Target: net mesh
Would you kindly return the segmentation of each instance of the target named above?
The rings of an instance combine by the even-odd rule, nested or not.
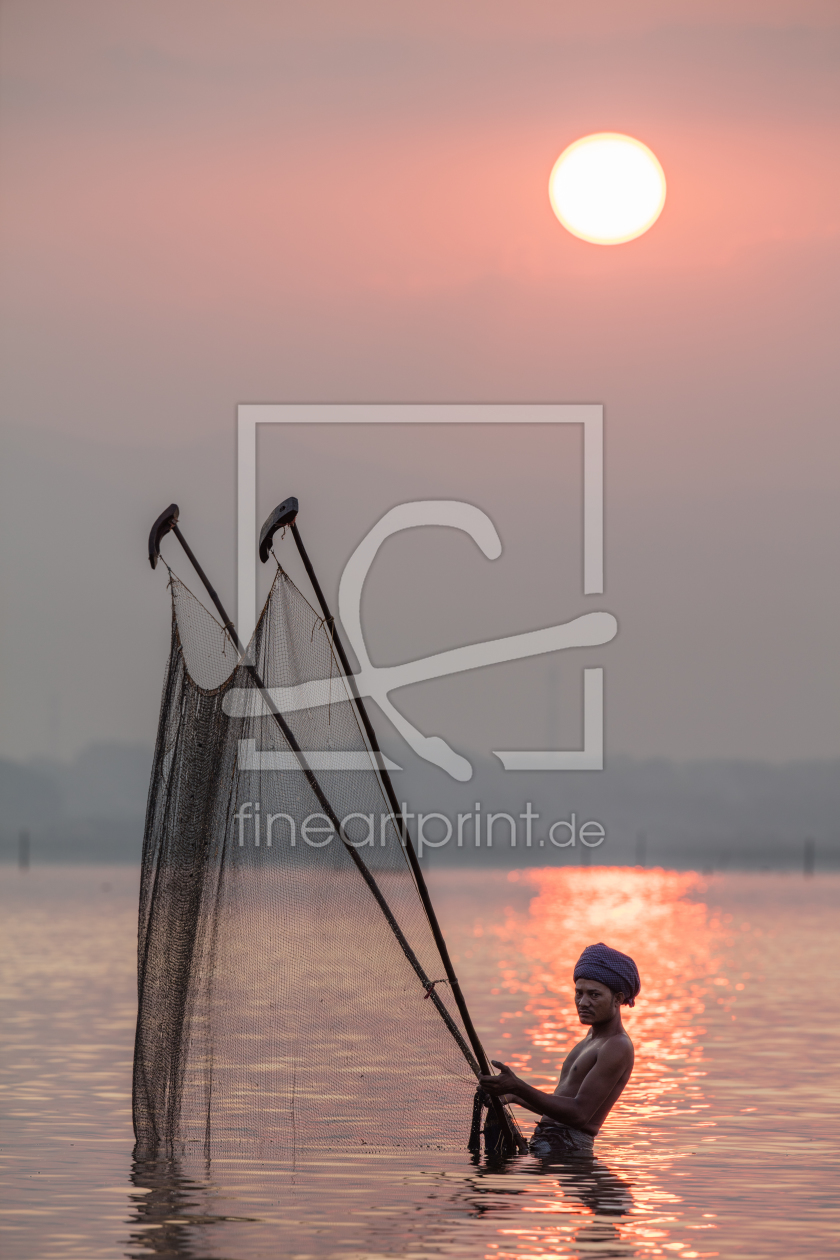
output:
[[[432,981],[446,974],[373,761],[364,770],[318,770],[318,782],[405,937],[402,945],[346,846],[333,832],[304,772],[265,768],[266,755],[290,753],[289,745],[261,702],[261,691],[220,625],[173,574],[171,645],[151,781],[142,864],[139,925],[139,1008],[134,1067],[134,1120],[139,1155],[288,1158],[298,1150],[353,1147],[463,1149],[470,1129],[476,1078],[456,1038],[467,1038],[448,985],[438,983],[430,1001],[416,966]],[[366,754],[366,741],[335,659],[329,628],[279,568],[249,651],[265,686],[289,688],[326,679],[326,702],[283,713],[303,751]]]

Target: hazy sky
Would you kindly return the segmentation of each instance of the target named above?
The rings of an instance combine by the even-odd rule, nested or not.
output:
[[[0,137],[3,357],[3,756],[69,755],[92,739],[153,739],[168,631],[164,579],[143,560],[149,523],[173,499],[225,598],[234,603],[234,407],[244,401],[540,401],[604,403],[607,417],[607,586],[602,606],[618,615],[622,631],[608,658],[608,748],[641,755],[801,758],[840,752],[837,567],[838,505],[838,11],[835,3],[461,3],[93,3],[6,0],[0,11]],[[616,248],[595,247],[569,236],[551,215],[546,184],[554,159],[571,140],[602,129],[629,132],[654,149],[669,180],[665,212],[647,236]],[[476,619],[425,620],[404,559],[411,556],[454,609],[470,557],[417,541],[384,557],[365,612],[380,655],[391,660],[484,637],[495,615],[492,589],[476,595]],[[260,507],[267,512],[287,468],[306,489],[313,521],[345,482],[352,453],[327,431],[265,441]],[[385,474],[410,494],[457,493],[454,480],[412,436],[356,446],[361,483]],[[518,679],[500,677],[489,687],[405,696],[405,708],[475,744]],[[553,493],[538,462],[515,465],[503,442],[485,452],[480,495],[512,482],[520,496]],[[519,536],[509,519],[511,591],[537,589],[545,558],[515,561]],[[314,530],[331,589],[354,540]],[[574,734],[575,672],[566,672],[556,719],[547,703],[538,721]],[[523,629],[575,610],[523,597]],[[551,679],[534,674],[522,694],[540,696]]]

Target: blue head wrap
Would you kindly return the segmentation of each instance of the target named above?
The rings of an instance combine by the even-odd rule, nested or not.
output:
[[[639,973],[635,963],[629,956],[600,942],[584,949],[574,969],[574,980],[581,978],[595,980],[606,985],[614,992],[622,991],[627,1006],[633,1007],[641,986]]]

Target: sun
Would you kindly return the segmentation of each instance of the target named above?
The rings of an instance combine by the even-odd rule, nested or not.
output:
[[[665,174],[655,154],[643,143],[627,135],[606,132],[582,137],[564,150],[554,165],[549,180],[549,195],[553,211],[563,226],[575,236],[595,244],[612,245],[632,240],[647,232],[661,214],[666,196]]]

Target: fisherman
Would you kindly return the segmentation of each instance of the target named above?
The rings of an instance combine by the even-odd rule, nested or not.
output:
[[[621,1005],[633,1006],[641,986],[637,966],[631,957],[600,942],[584,949],[574,969],[575,1003],[580,1023],[589,1026],[588,1034],[567,1054],[556,1089],[549,1095],[519,1078],[509,1066],[494,1059],[499,1075],[482,1075],[479,1082],[485,1091],[536,1113],[541,1117],[529,1144],[532,1153],[541,1157],[559,1153],[591,1155],[594,1139],[629,1080],[634,1062],[634,1047],[622,1024]]]

